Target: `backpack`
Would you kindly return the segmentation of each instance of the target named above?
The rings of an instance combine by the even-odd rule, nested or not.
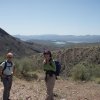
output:
[[[3,73],[7,66],[7,62],[5,60],[5,64],[4,67],[1,72],[0,75],[1,82],[3,82],[3,76],[2,78]],[[2,63],[1,61],[0,65]]]
[[[61,65],[59,61],[54,61],[56,66],[56,73],[55,71],[56,76],[60,76],[59,75],[61,71]]]
[[[5,61],[5,64],[3,69],[2,70],[2,76],[3,74],[3,73],[7,66],[7,61]],[[13,65],[11,61],[10,64],[11,62],[11,67]]]

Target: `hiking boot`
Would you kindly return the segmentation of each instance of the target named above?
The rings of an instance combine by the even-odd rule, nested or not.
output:
[[[54,97],[58,97],[58,94],[54,93],[53,94]]]

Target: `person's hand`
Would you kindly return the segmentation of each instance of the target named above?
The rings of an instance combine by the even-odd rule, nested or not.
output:
[[[43,64],[47,63],[46,62],[46,60],[44,58]]]

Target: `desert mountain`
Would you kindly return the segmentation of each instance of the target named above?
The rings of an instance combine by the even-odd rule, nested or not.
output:
[[[9,34],[4,30],[1,28],[0,29],[0,55],[2,55],[8,52],[8,51],[12,51],[16,56],[20,56],[31,55],[35,53],[39,53],[42,52],[45,46],[44,46],[34,43],[25,42],[19,39],[14,37]]]
[[[33,35],[29,36],[19,35],[15,35],[15,37],[17,37],[23,40],[44,40],[57,41],[61,41],[75,43],[91,43],[100,42],[100,35],[85,35],[81,36],[69,35],[51,35],[47,34],[49,35]]]

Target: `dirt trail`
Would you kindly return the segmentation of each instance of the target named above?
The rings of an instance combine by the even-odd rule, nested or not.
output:
[[[57,80],[56,83],[54,91],[55,95],[55,100],[100,100],[100,85],[98,84],[92,83],[94,82],[90,82],[84,83],[86,82],[80,82],[80,83],[64,80]],[[18,79],[14,81],[13,84],[11,92],[11,99],[14,100],[45,100],[46,92],[46,90],[44,80],[29,82],[22,80],[18,80]],[[1,97],[2,97],[2,93],[3,89],[1,83],[0,84],[0,100],[2,100]]]

